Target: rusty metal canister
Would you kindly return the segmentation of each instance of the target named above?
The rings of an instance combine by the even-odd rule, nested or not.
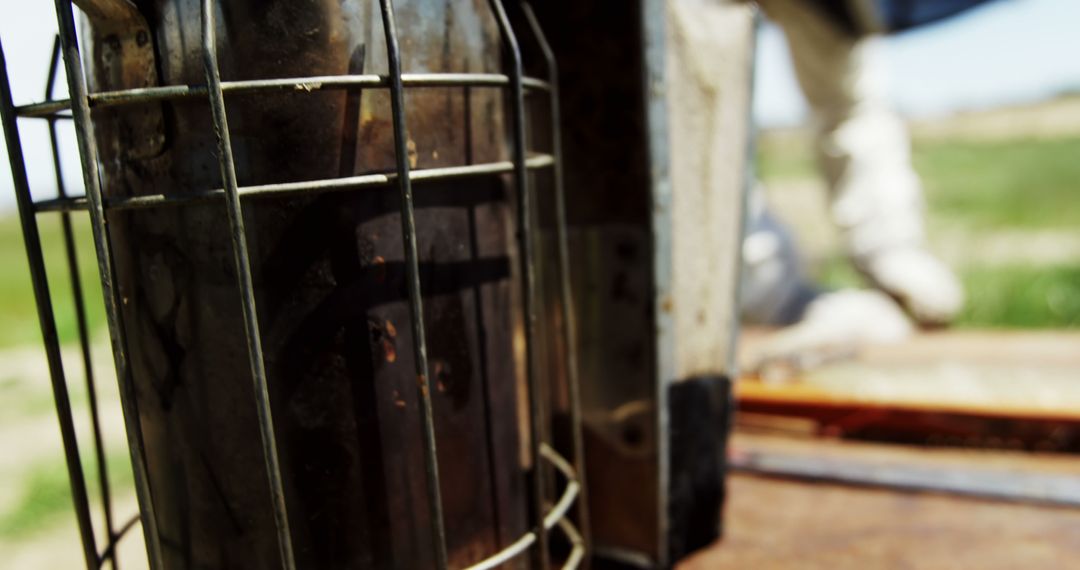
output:
[[[433,566],[400,220],[398,190],[391,186],[321,194],[245,197],[243,210],[295,559],[301,568],[424,568]],[[165,568],[269,568],[278,565],[278,547],[259,431],[224,201],[212,200],[108,212],[130,365]],[[502,177],[492,176],[415,184],[415,205],[435,423],[451,566],[464,566],[491,554],[525,532],[527,511],[513,337],[515,263],[509,193]],[[225,100],[240,186],[314,180],[393,171],[395,159],[388,90],[354,88],[229,94]],[[224,81],[387,72],[387,58],[377,2],[366,0],[232,0],[217,4],[218,57]],[[105,198],[159,195],[186,196],[222,186],[210,109],[203,97],[94,110]],[[409,161],[416,169],[506,160],[505,93],[495,88],[433,87],[406,91]],[[485,1],[396,0],[405,72],[500,72],[500,33]],[[137,3],[151,30],[152,72],[161,86],[205,84],[200,48],[200,3],[195,0],[143,0]],[[92,91],[120,89],[126,46],[94,33],[88,65]]]

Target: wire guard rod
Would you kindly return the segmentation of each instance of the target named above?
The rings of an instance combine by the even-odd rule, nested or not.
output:
[[[561,115],[560,111],[557,62],[554,53],[529,2],[522,2],[521,6],[525,17],[540,48],[547,67],[551,116],[555,214],[556,220],[557,258],[564,334],[563,338],[572,438],[572,456],[579,481],[585,481],[585,466],[582,427],[580,388],[578,369],[576,326],[573,295],[571,286],[567,221],[561,138]],[[577,522],[583,547],[587,550],[590,540],[590,528],[586,490],[582,486],[577,503]]]
[[[517,192],[518,222],[518,237],[521,254],[522,299],[524,308],[525,331],[526,375],[530,398],[530,430],[533,465],[532,497],[535,532],[537,536],[538,547],[535,552],[536,567],[545,570],[549,567],[547,529],[544,525],[544,471],[540,460],[543,434],[543,406],[544,392],[539,383],[536,358],[536,328],[535,269],[532,236],[532,212],[526,161],[526,133],[522,58],[518,42],[501,0],[490,0],[510,62],[512,125],[513,144],[514,180]]]
[[[572,544],[565,568],[577,567],[587,549],[587,541],[565,517],[577,500],[578,524],[587,529],[587,514],[583,499],[579,391],[576,362],[560,140],[557,77],[551,50],[527,4],[524,11],[548,63],[549,81],[524,77],[520,47],[501,0],[490,0],[511,67],[509,74],[403,74],[392,0],[380,0],[389,67],[389,75],[359,75],[222,82],[217,59],[213,0],[201,1],[202,49],[207,85],[150,87],[89,94],[78,48],[71,0],[55,0],[60,33],[58,49],[64,59],[71,100],[51,100],[58,60],[55,55],[44,102],[15,108],[4,69],[2,110],[36,293],[54,389],[87,563],[93,569],[115,558],[116,543],[132,523],[114,533],[99,427],[94,425],[109,541],[103,553],[98,555],[59,350],[35,216],[37,212],[62,211],[77,311],[84,311],[67,211],[89,210],[123,409],[149,563],[155,570],[162,567],[161,545],[150,487],[133,378],[126,356],[126,338],[105,211],[192,203],[212,199],[224,199],[228,216],[263,451],[283,568],[293,570],[295,563],[272,417],[241,203],[241,198],[309,192],[328,192],[397,184],[401,194],[401,218],[425,458],[425,471],[436,568],[446,569],[448,562],[427,356],[411,181],[512,173],[515,186],[526,347],[526,376],[530,399],[530,447],[534,472],[531,483],[532,531],[474,568],[492,568],[535,546],[535,567],[548,569],[548,532],[557,525]],[[397,171],[325,180],[239,187],[224,102],[226,94],[274,90],[310,91],[356,86],[384,87],[390,91]],[[90,118],[90,109],[206,96],[210,103],[218,146],[223,187],[180,196],[163,194],[105,199],[100,180],[100,160]],[[508,87],[512,120],[512,160],[410,171],[405,116],[405,87]],[[544,442],[545,393],[536,367],[536,296],[532,198],[528,169],[554,167],[561,300],[573,432],[573,467]],[[58,177],[59,197],[34,204],[30,194],[15,122],[18,116],[46,118],[54,140],[54,164],[60,177],[55,137],[55,121],[70,117],[61,112],[70,107],[75,127],[87,196],[70,198]],[[553,154],[527,156],[525,89],[547,91],[552,98]],[[568,478],[560,500],[545,514],[546,460]],[[93,391],[87,340],[82,326],[80,332],[92,399]]]
[[[213,0],[202,0],[202,53],[215,132],[218,138],[219,162],[225,193],[232,248],[235,262],[249,358],[254,387],[261,442],[268,479],[282,565],[285,570],[295,570],[295,563],[283,488],[281,468],[276,443],[263,353],[256,308],[249,256],[229,131],[216,52],[216,41]]]
[[[41,247],[40,236],[33,211],[28,181],[2,45],[0,45],[0,108],[24,241],[31,275],[39,321],[43,338],[66,460],[66,463],[87,569],[97,569],[97,554],[85,478],[81,463],[69,396],[64,375],[57,331],[50,296],[48,281]]]
[[[567,519],[559,519],[558,525],[562,531],[567,537],[571,544],[571,550],[563,566],[563,570],[570,570],[578,568],[585,556],[587,549],[584,538],[581,533]],[[580,490],[577,501],[583,501]],[[584,486],[579,489],[583,490]]]
[[[242,199],[273,195],[280,196],[303,193],[314,194],[386,186],[397,183],[398,175],[394,173],[376,173],[340,178],[239,187],[238,191]],[[178,195],[167,195],[161,194],[111,198],[104,201],[105,210],[124,210],[196,203],[224,197],[225,191],[221,188]],[[411,181],[443,181],[457,178],[508,173],[513,171],[514,165],[510,160],[496,162],[412,170],[408,174]],[[87,208],[87,201],[83,196],[35,202],[36,213],[83,210]],[[536,169],[553,166],[554,160],[551,155],[538,154],[527,159],[527,168]]]
[[[117,547],[120,540],[140,521],[140,515],[137,513],[127,520],[114,534],[114,538],[107,547],[101,554],[99,560],[99,567],[103,564],[105,560],[111,560],[114,569],[115,568],[116,560],[115,556]]]
[[[61,222],[67,266],[69,272],[88,401],[101,500],[106,538],[105,552],[111,553],[101,558],[110,560],[113,570],[119,570],[113,547],[116,537],[108,473],[106,461],[90,347],[86,308],[81,282],[73,229],[70,214],[65,212],[61,216]],[[58,198],[67,199],[67,192],[62,173],[56,122],[58,118],[54,115],[47,118],[51,153]],[[61,48],[59,35],[55,39],[44,93],[47,102],[53,100],[56,81],[59,74],[61,59]]]
[[[361,88],[389,88],[389,77],[372,74],[353,74],[349,75],[318,76],[294,78],[262,79],[221,82],[222,92],[227,95],[271,90],[309,92],[338,89]],[[91,108],[102,108],[152,102],[207,97],[208,91],[205,85],[172,85],[111,91],[89,94]],[[401,78],[403,88],[436,87],[479,87],[500,88],[510,85],[510,79],[507,75],[484,73],[402,73]],[[44,118],[69,108],[70,100],[55,100],[16,106],[18,117]],[[550,85],[546,82],[535,78],[525,77],[523,81],[528,90],[549,91]]]
[[[431,402],[423,308],[420,286],[419,266],[411,180],[409,170],[402,76],[400,53],[392,0],[379,0],[386,44],[390,84],[392,122],[394,133],[395,155],[401,206],[401,221],[405,253],[415,369],[421,415],[428,505],[436,567],[442,570],[448,567],[448,559],[432,406]]]
[[[99,173],[99,153],[90,120],[88,92],[79,51],[71,0],[55,0],[59,34],[67,78],[72,114],[79,151],[95,249],[116,373],[120,384],[119,390],[133,472],[133,480],[140,509],[141,519],[149,566],[155,570],[162,568],[160,540],[145,459],[144,447],[133,380],[125,352],[126,334],[119,311],[120,303],[119,292],[115,285],[115,273],[111,255],[110,237],[107,231]]]
[[[579,476],[568,462],[547,444],[541,444],[540,457],[549,462],[566,478],[567,482],[562,495],[552,508],[545,514],[541,513],[541,526],[546,532],[558,524],[571,542],[572,549],[562,568],[569,569],[576,568],[585,554],[580,535],[571,523],[566,519],[566,515],[575,500],[579,500],[582,487]],[[477,563],[466,568],[465,570],[491,570],[517,557],[537,541],[537,532],[530,531],[503,549]]]

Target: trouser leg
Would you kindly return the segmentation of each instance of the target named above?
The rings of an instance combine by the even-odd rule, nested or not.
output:
[[[856,38],[843,31],[802,0],[760,0],[765,13],[785,30],[797,78],[814,114],[817,153],[828,188],[831,218],[841,232],[843,245],[857,267],[877,286],[900,300],[923,323],[940,323],[949,321],[962,306],[963,294],[952,272],[925,248],[922,187],[911,163],[910,141],[905,124],[888,104],[880,59],[880,39],[873,37]]]
[[[761,4],[769,17],[781,26],[787,38],[797,78],[814,114],[817,154],[828,187],[832,220],[841,231],[845,248],[857,260],[881,249],[921,244],[923,240],[923,202],[920,182],[911,165],[910,140],[904,123],[891,108],[887,100],[885,80],[881,71],[878,37],[854,38],[814,11],[813,7],[799,0],[764,0]]]

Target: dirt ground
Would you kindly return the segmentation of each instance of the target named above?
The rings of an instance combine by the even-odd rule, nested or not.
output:
[[[28,346],[0,351],[0,361],[3,365],[0,381],[0,463],[0,518],[7,532],[0,532],[0,570],[81,568],[84,564],[74,513],[66,486],[63,453],[45,358],[40,348]],[[126,454],[126,445],[120,406],[111,367],[111,355],[106,342],[98,342],[93,349],[104,438],[109,455]],[[89,414],[86,404],[86,390],[77,347],[68,347],[63,354],[80,448],[89,477],[94,468]],[[119,544],[119,568],[146,568],[146,561],[141,532],[137,524]],[[111,473],[117,480],[113,486],[113,508],[118,525],[138,512],[131,484],[120,473]],[[91,480],[93,519],[100,549],[104,549],[104,531],[95,480]],[[55,482],[55,486],[43,486],[41,479]]]

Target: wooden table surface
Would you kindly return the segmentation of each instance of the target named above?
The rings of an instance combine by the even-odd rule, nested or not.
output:
[[[801,568],[812,569],[924,568],[965,569],[1057,569],[1080,568],[1080,509],[966,498],[954,496],[775,479],[743,474],[729,475],[729,492],[725,515],[725,539],[682,563],[680,570]],[[805,454],[834,458],[843,456],[888,466],[906,462],[917,466],[940,465],[943,470],[960,469],[1041,473],[1057,477],[1080,476],[1080,458],[1060,455],[994,451],[952,450],[926,451],[916,448],[883,444],[851,443],[740,433],[732,441],[734,454],[759,452]]]

